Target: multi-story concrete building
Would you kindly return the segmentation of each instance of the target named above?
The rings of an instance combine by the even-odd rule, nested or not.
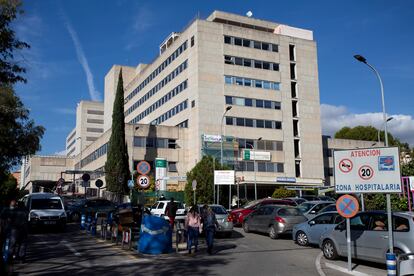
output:
[[[81,148],[83,150],[97,139],[104,131],[104,103],[100,102],[88,101],[82,101],[77,105],[76,114],[76,125],[74,129],[70,132],[66,139],[66,156],[76,156],[81,152]]]

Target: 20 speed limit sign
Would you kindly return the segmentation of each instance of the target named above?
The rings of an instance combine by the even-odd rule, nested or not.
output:
[[[144,175],[140,175],[138,178],[138,183],[139,187],[143,188],[144,189],[148,188],[150,185],[150,180],[148,176]]]

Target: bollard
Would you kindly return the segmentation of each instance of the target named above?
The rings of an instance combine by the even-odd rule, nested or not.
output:
[[[85,230],[85,214],[82,214],[81,217],[81,221],[80,228],[81,230]]]
[[[91,217],[89,214],[87,218],[87,223],[86,228],[87,232],[90,232],[91,228]]]
[[[7,263],[9,255],[10,251],[9,253],[10,238],[6,238],[6,239],[4,243],[3,254],[2,258],[3,256],[3,262],[6,263]]]
[[[386,253],[386,258],[387,274],[388,276],[392,276],[397,275],[396,255],[393,253]]]

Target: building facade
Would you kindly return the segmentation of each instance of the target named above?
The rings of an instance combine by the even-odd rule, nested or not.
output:
[[[90,101],[82,101],[77,105],[76,114],[76,125],[74,129],[69,133],[66,139],[66,156],[75,156],[79,154],[83,150],[92,143],[100,136],[104,133],[104,103],[100,102]]]

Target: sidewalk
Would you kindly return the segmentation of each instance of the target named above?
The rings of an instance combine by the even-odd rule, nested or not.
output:
[[[343,259],[332,261],[326,260],[323,256],[321,259],[321,267],[326,276],[335,275],[343,275],[366,276],[376,275],[375,276],[387,275],[387,271],[384,265],[374,263],[358,261],[352,261],[352,271],[348,271],[347,266],[347,260]]]

